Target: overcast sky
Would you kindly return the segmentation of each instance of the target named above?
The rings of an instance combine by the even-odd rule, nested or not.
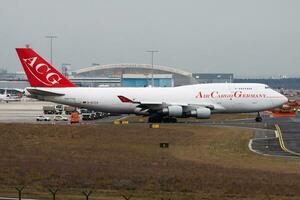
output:
[[[220,72],[233,73],[238,76],[265,77],[276,75],[300,76],[300,0],[295,0],[75,0],[0,0],[0,68],[6,68],[10,71],[22,71],[14,47],[22,47],[28,43],[43,56],[49,60],[50,54],[50,40],[45,38],[46,34],[59,36],[54,42],[53,55],[54,64],[60,69],[62,63],[72,63],[72,69],[77,69],[89,66],[93,63],[107,64],[114,63],[150,63],[150,55],[144,51],[152,49],[161,51],[155,56],[155,63],[195,72],[209,73]]]

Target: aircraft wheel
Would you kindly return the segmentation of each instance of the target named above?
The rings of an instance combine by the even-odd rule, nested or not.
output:
[[[171,118],[167,117],[166,117],[164,118],[163,119],[163,123],[170,123],[171,122]]]
[[[262,122],[262,118],[259,112],[258,111],[257,116],[255,119],[256,122]]]
[[[262,122],[262,117],[256,117],[255,120],[257,122]]]
[[[150,116],[148,120],[148,123],[161,123],[162,121],[162,117],[160,116],[154,115],[156,116]]]
[[[173,117],[165,117],[164,119],[163,117],[163,122],[166,123],[176,123],[177,121],[177,119]]]
[[[177,123],[177,118],[171,118],[171,122],[173,123]]]

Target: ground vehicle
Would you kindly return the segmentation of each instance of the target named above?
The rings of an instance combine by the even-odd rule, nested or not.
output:
[[[95,115],[95,119],[99,119],[103,118],[103,113],[101,112],[96,112]]]
[[[108,113],[104,112],[103,115],[103,117],[107,117],[111,115],[112,114]]]
[[[82,114],[82,120],[92,120],[96,119],[96,113],[86,113]]]
[[[76,111],[76,108],[71,106],[64,106],[64,110],[66,115],[70,115],[73,111]]]
[[[82,120],[91,120],[90,115],[90,113],[83,113],[82,116]]]
[[[55,106],[51,106],[53,105],[49,106],[43,106],[43,110],[44,114],[55,114],[56,112]]]
[[[56,111],[59,112],[61,113],[59,114],[62,114],[64,106],[60,104],[59,104],[55,106]]]
[[[53,120],[56,121],[68,121],[68,118],[61,115],[56,115]]]
[[[36,121],[50,121],[50,118],[46,116],[42,115],[36,117]]]
[[[61,112],[58,108],[57,110],[57,106],[51,105],[47,106],[43,106],[43,110],[44,114],[60,114],[58,115],[62,114],[62,110]]]
[[[81,108],[80,111],[81,114],[90,112],[88,110],[88,109]]]
[[[79,123],[80,121],[79,113],[77,111],[73,111],[71,114],[70,122],[73,123]]]
[[[248,83],[218,83],[189,85],[174,87],[154,87],[132,88],[121,87],[109,88],[98,88],[78,87],[30,48],[17,48],[16,50],[29,81],[31,87],[26,88],[27,95],[33,98],[79,107],[90,109],[97,111],[124,114],[133,114],[149,116],[149,122],[156,122],[169,121],[178,118],[192,117],[200,119],[210,118],[211,114],[218,113],[235,113],[258,112],[256,121],[261,121],[260,111],[267,110],[278,107],[287,102],[287,98],[264,84]]]
[[[83,120],[86,121],[84,120],[89,120],[89,115],[85,114],[82,114],[82,120]]]

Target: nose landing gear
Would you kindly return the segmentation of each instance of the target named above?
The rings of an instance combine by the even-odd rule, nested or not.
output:
[[[257,122],[262,122],[262,118],[259,112],[258,112],[256,117],[255,120]]]

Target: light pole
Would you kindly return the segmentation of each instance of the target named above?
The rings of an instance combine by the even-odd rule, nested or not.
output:
[[[62,63],[62,74],[67,77],[68,77],[68,68],[67,67],[72,65],[68,63]]]
[[[44,36],[49,39],[50,39],[50,63],[52,66],[52,51],[53,47],[52,49],[53,44],[52,46],[53,40],[54,39],[58,38],[56,37],[58,36],[51,35],[49,36]]]
[[[154,76],[153,78],[154,68],[153,63],[154,57],[154,53],[160,52],[157,50],[148,50],[145,52],[151,53],[151,57],[152,71],[151,77],[152,83],[151,84],[153,88],[154,86]]]

